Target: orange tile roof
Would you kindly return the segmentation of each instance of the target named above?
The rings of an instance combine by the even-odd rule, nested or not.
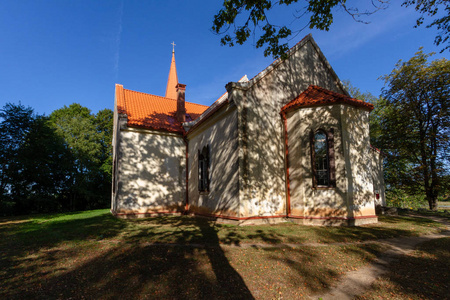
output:
[[[348,104],[353,106],[360,107],[366,109],[370,111],[374,108],[373,104],[331,91],[314,85],[310,85],[307,89],[294,99],[284,106],[280,111],[285,112],[300,107],[306,107],[327,105],[334,104]]]
[[[149,94],[124,89],[122,85],[116,83],[116,93],[117,109],[119,114],[126,114],[128,118],[127,126],[134,127],[173,132],[184,132],[181,123],[176,120],[175,115],[177,107],[177,100]],[[208,107],[203,105],[187,102],[185,102],[186,112],[186,121],[192,121],[199,117]]]

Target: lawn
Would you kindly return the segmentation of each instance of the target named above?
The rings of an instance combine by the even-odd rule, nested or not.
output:
[[[102,298],[217,299],[300,299],[313,294],[324,292],[346,272],[366,265],[384,249],[378,244],[370,242],[382,238],[417,235],[440,231],[442,226],[428,219],[404,216],[396,217],[382,217],[378,224],[359,227],[312,227],[289,223],[259,226],[242,226],[220,225],[208,220],[183,216],[170,216],[148,219],[122,220],[112,217],[107,209],[85,212],[5,218],[0,219],[0,299]]]
[[[399,259],[393,263],[390,272],[377,280],[369,291],[358,297],[360,299],[450,299],[449,289],[450,287],[450,238],[442,238],[420,244],[416,251]],[[411,272],[411,270],[417,270],[417,272]]]

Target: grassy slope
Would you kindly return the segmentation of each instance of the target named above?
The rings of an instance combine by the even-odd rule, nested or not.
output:
[[[309,294],[324,291],[344,273],[366,264],[382,250],[377,244],[333,245],[329,243],[351,241],[363,241],[402,235],[415,235],[438,231],[440,227],[437,223],[421,218],[404,217],[382,218],[379,224],[361,227],[309,227],[289,223],[269,226],[256,226],[240,227],[215,224],[207,220],[187,217],[163,217],[139,220],[120,220],[111,216],[107,209],[67,214],[40,215],[0,219],[0,298],[134,298],[157,298],[184,299],[200,298],[231,299],[272,298],[297,299]],[[278,244],[275,248],[247,247],[222,247],[218,245],[243,245],[249,243]],[[283,244],[304,244],[293,248]],[[313,246],[308,243],[320,243],[322,246]]]
[[[393,263],[391,270],[387,275],[377,280],[370,290],[357,298],[362,299],[450,299],[450,238],[441,238],[421,244],[416,251],[399,259]]]

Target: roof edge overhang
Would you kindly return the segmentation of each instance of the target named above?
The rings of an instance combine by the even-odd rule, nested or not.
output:
[[[327,106],[336,105],[347,105],[366,110],[370,112],[374,109],[374,105],[370,103],[359,100],[346,95],[337,93],[315,85],[310,85],[308,88],[280,109],[280,113],[288,113],[302,108],[313,107]],[[326,103],[321,102],[319,103],[292,103],[304,95],[307,97],[309,95],[305,94],[314,90],[326,95],[326,98],[335,98],[335,100],[330,100]]]
[[[229,103],[228,99],[226,99],[226,100],[215,106],[213,110],[212,110],[200,120],[194,124],[186,131],[186,135],[188,135],[196,131],[197,127],[198,128],[204,123],[211,118],[224,107],[226,107]],[[191,123],[193,122],[188,122]]]
[[[317,107],[321,107],[337,105],[346,105],[362,109],[370,112],[373,109],[368,108],[363,106],[353,105],[344,101],[335,101],[337,102],[327,103],[314,104],[302,105],[298,105],[291,107],[287,109],[283,109],[279,112],[282,113],[287,114],[300,109],[306,108]]]
[[[183,123],[183,127],[188,128],[193,128],[197,123],[202,122],[203,119],[209,117],[211,113],[213,113],[218,109],[220,109],[225,102],[229,103],[229,96],[227,85],[225,87],[227,91],[221,96],[210,106],[196,119],[192,121]],[[245,75],[239,79],[238,83],[244,83],[248,82],[248,80],[247,75]]]
[[[181,135],[181,136],[185,134],[185,131],[183,130],[171,130],[163,128],[152,127],[148,126],[143,126],[131,124],[127,124],[127,128],[134,129],[142,130],[147,131],[159,132],[164,133],[168,133]]]

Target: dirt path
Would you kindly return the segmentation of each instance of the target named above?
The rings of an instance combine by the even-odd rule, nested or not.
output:
[[[378,243],[383,244],[390,248],[368,266],[355,271],[349,272],[339,281],[335,287],[331,289],[327,294],[315,295],[309,298],[311,299],[318,299],[320,298],[324,300],[331,299],[353,299],[354,297],[363,293],[367,290],[378,277],[389,271],[389,264],[400,256],[407,254],[414,250],[418,244],[437,238],[450,237],[450,223],[444,219],[436,217],[425,217],[447,225],[447,230],[437,234],[415,237],[403,237],[385,240],[379,240]]]

